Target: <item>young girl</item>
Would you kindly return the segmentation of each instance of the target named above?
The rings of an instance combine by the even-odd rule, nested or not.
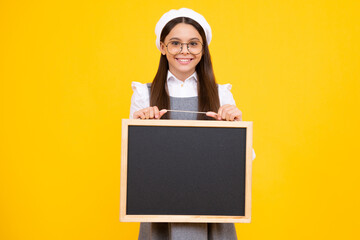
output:
[[[156,25],[155,32],[157,37],[156,44],[161,53],[160,63],[156,76],[151,84],[131,83],[134,93],[131,100],[130,118],[139,119],[158,119],[162,118],[173,119],[205,119],[233,121],[241,121],[242,115],[241,111],[235,106],[235,102],[230,91],[231,84],[216,85],[208,46],[211,40],[211,28],[203,16],[189,9],[183,8],[178,10],[172,10],[164,14]],[[226,239],[230,240],[237,239],[234,224],[224,223],[141,223],[140,227],[139,240],[146,239],[200,240],[211,239]],[[166,110],[180,110],[202,112],[207,112],[206,115],[186,112],[171,112]]]

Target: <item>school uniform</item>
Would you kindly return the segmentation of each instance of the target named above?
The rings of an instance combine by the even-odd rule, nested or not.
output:
[[[223,240],[221,239],[233,240],[237,239],[235,227],[233,223],[141,223],[139,235],[139,240],[190,240],[194,239],[199,240]],[[198,111],[197,75],[196,72],[184,81],[179,80],[168,70],[167,82],[170,99],[170,109],[177,110]],[[130,114],[130,118],[133,118],[133,113],[139,110],[150,106],[150,84],[143,84],[136,82],[132,82],[132,88],[134,91],[131,101]],[[220,103],[220,106],[227,104],[235,105],[234,99],[230,91],[232,85],[228,84],[218,85],[218,91]],[[190,113],[171,112],[170,119],[196,120],[198,114]],[[253,159],[255,155],[253,151]]]
[[[198,97],[197,86],[197,76],[196,72],[189,77],[184,81],[179,80],[168,70],[167,78],[167,82],[169,97],[182,98]],[[150,106],[150,96],[148,86],[148,84],[144,84],[137,82],[132,82],[132,88],[134,92],[132,96],[131,102],[130,113],[130,118],[133,118],[133,113],[137,111]],[[218,84],[218,91],[220,103],[220,106],[227,104],[235,105],[235,101],[231,92],[231,84]],[[180,110],[186,110],[185,108]]]

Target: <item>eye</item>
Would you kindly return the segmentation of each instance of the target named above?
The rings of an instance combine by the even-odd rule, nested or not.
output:
[[[172,41],[170,44],[174,46],[176,46],[180,45],[180,42],[178,41]]]
[[[188,43],[190,44],[188,45],[192,46],[196,46],[200,43],[199,42],[193,41]]]

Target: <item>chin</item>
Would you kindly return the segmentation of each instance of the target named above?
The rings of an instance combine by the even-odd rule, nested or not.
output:
[[[190,72],[194,72],[195,70],[195,66],[189,66],[183,67],[185,66],[181,66],[176,68],[179,72],[187,73]]]

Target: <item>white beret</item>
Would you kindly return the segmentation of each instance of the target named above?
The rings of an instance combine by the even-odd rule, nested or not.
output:
[[[161,50],[160,47],[160,39],[161,33],[166,24],[170,21],[176,18],[181,17],[187,17],[192,19],[199,23],[203,29],[205,33],[207,42],[209,46],[212,36],[211,28],[210,26],[202,15],[190,9],[186,8],[182,8],[178,10],[171,10],[163,15],[157,23],[155,28],[156,40],[156,45],[159,50]]]

